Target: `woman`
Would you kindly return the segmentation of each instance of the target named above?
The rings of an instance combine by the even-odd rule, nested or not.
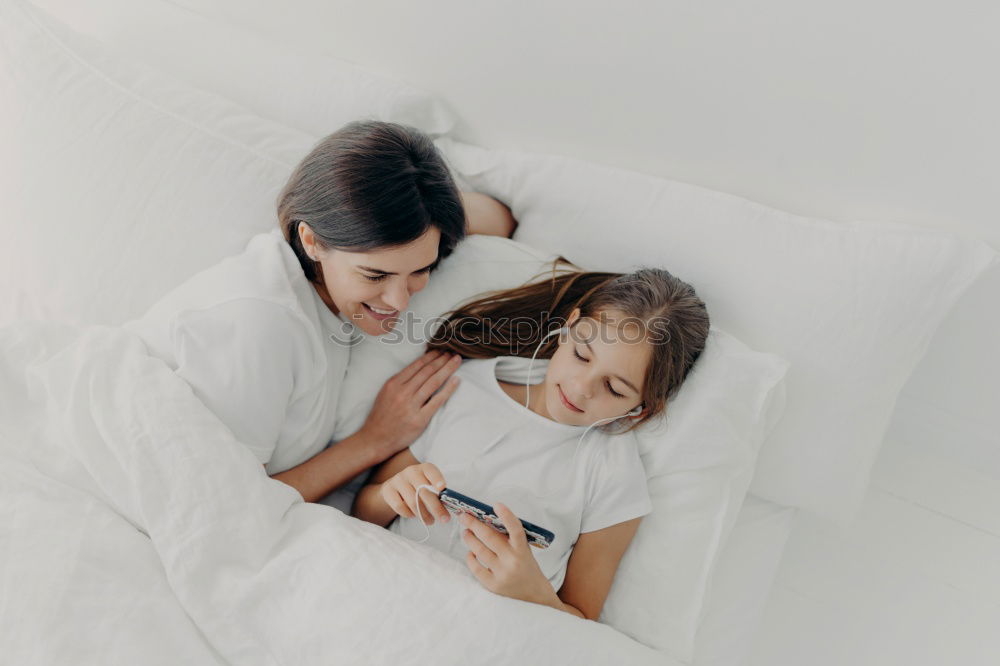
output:
[[[385,383],[362,429],[327,449],[335,427],[336,405],[353,341],[359,334],[380,335],[390,332],[414,293],[424,288],[437,262],[448,256],[467,231],[509,235],[515,223],[504,205],[482,195],[460,194],[432,140],[414,128],[374,121],[350,124],[321,141],[296,168],[278,199],[279,229],[253,237],[244,252],[198,274],[164,297],[143,318],[125,324],[144,338],[151,353],[166,361],[276,478],[295,488],[306,501],[316,501],[366,469],[405,449],[420,433],[457,384],[445,384],[460,362],[456,354],[426,354]]]

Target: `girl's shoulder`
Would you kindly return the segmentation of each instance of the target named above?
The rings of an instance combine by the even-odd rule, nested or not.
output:
[[[614,477],[632,479],[645,478],[645,470],[642,462],[638,440],[634,432],[612,433],[600,431],[595,437],[593,430],[586,438],[593,437],[588,446],[588,466],[591,474],[597,477]]]

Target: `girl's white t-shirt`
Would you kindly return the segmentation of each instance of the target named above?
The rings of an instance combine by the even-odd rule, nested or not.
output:
[[[255,236],[241,253],[197,274],[165,296],[142,317],[124,324],[144,340],[150,353],[162,359],[191,386],[195,394],[213,411],[265,466],[269,475],[281,472],[307,460],[327,446],[335,429],[336,406],[353,344],[363,333],[331,312],[307,280],[294,253],[278,229]]]
[[[430,462],[440,469],[449,488],[491,506],[504,502],[519,518],[554,532],[556,538],[547,549],[531,548],[541,569],[556,591],[561,588],[571,551],[581,533],[599,530],[649,513],[652,507],[635,437],[629,433],[609,435],[593,427],[575,451],[586,428],[561,424],[534,413],[508,396],[498,384],[497,376],[517,375],[515,366],[528,363],[526,359],[505,358],[467,361],[455,372],[462,380],[457,390],[437,412],[424,432],[409,448],[420,462]],[[457,520],[428,526],[431,535],[426,543],[464,562],[467,550]],[[398,517],[390,526],[391,531],[419,542],[428,532],[418,519]],[[546,361],[536,361],[533,369],[545,366]]]

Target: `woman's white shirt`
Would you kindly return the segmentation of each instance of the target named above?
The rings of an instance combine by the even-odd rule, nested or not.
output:
[[[536,414],[510,398],[498,384],[497,375],[518,374],[513,366],[528,363],[525,359],[504,358],[466,361],[455,373],[463,379],[457,390],[435,415],[425,431],[409,448],[418,461],[434,463],[441,471],[449,488],[487,504],[504,503],[520,518],[554,532],[556,538],[546,550],[532,549],[541,569],[556,591],[561,587],[571,551],[581,533],[592,532],[647,514],[652,507],[635,437],[629,433],[610,435],[593,428],[576,448],[586,428],[560,424]],[[463,562],[468,549],[461,539],[458,523],[454,520],[429,526],[429,544]],[[417,518],[397,518],[389,527],[393,532],[420,541],[428,532]],[[533,368],[544,372],[545,361],[536,361]]]
[[[266,467],[269,475],[284,471],[312,457],[328,445],[335,428],[336,406],[353,342],[361,333],[332,313],[306,278],[296,256],[278,229],[253,237],[242,254],[229,258],[196,275],[164,297],[141,318],[124,324],[143,338],[151,354],[162,359],[191,386],[195,394],[211,409]]]

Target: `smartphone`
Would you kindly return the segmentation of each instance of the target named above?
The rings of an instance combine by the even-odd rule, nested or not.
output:
[[[492,507],[453,490],[446,488],[439,494],[439,499],[452,514],[468,513],[481,522],[491,526],[502,533],[507,534],[506,529]],[[526,534],[529,545],[542,549],[547,548],[554,541],[554,533],[524,520],[520,520]]]

